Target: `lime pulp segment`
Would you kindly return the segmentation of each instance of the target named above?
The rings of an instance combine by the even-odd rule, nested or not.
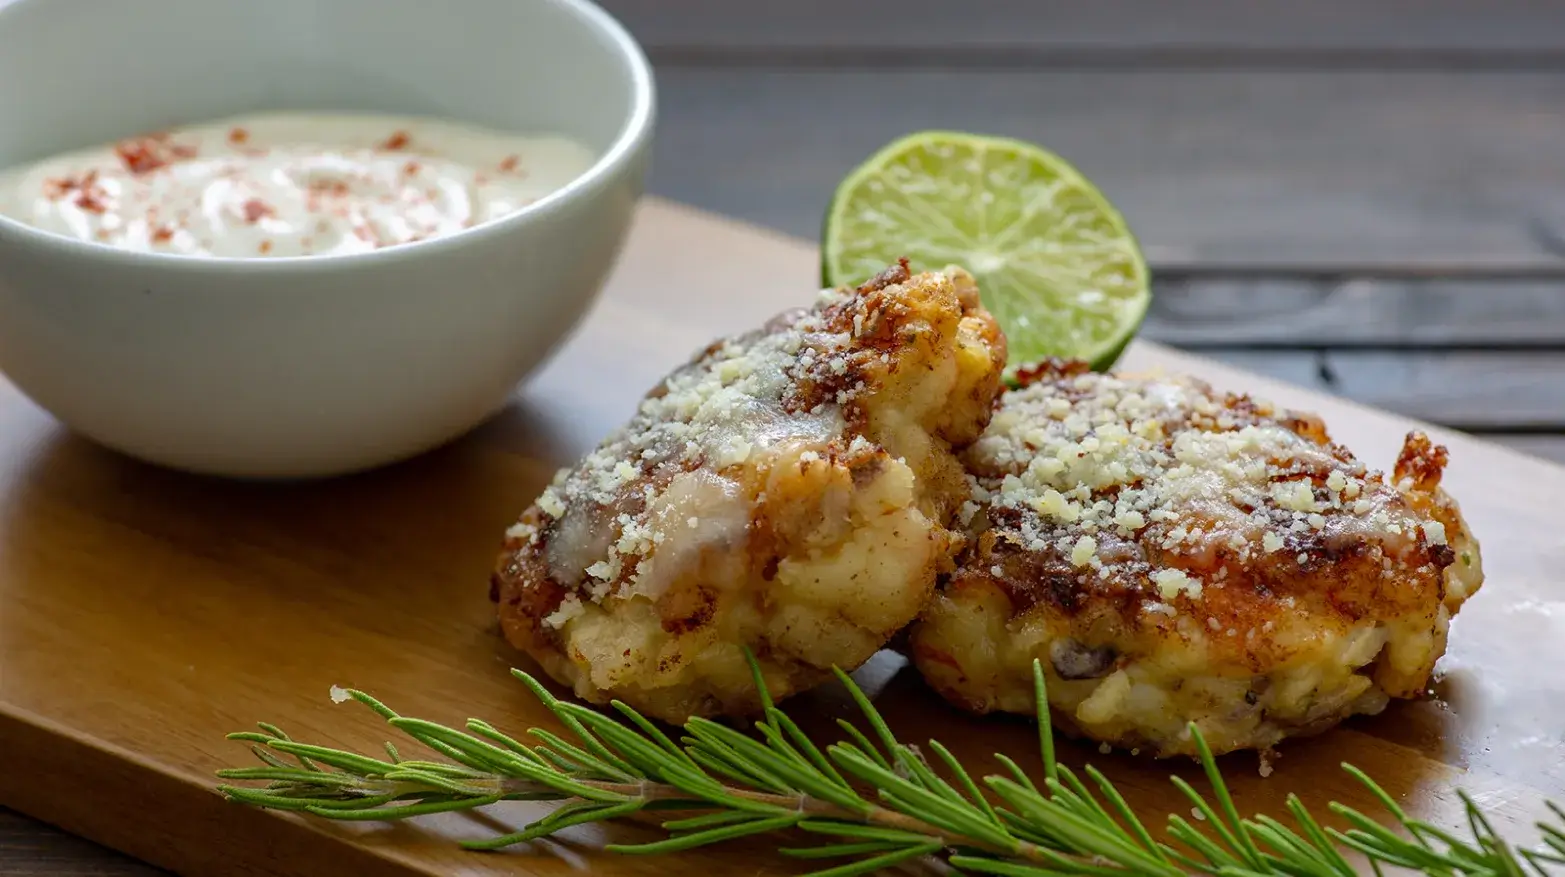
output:
[[[1099,191],[1066,161],[1039,146],[1012,139],[932,130],[893,141],[852,172],[838,188],[825,220],[822,243],[823,282],[830,286],[861,283],[903,255],[915,269],[938,269],[950,264],[962,265],[978,279],[982,300],[1007,333],[1012,367],[1052,356],[1082,358],[1101,369],[1111,366],[1139,327],[1150,301],[1148,274],[1139,246],[1118,212]]]

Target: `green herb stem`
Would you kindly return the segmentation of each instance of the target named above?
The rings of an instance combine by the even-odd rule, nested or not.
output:
[[[846,739],[826,746],[811,740],[771,698],[752,658],[763,716],[752,735],[707,719],[691,719],[679,743],[623,702],[610,715],[556,699],[539,681],[517,670],[516,675],[560,721],[559,730],[531,729],[531,746],[475,718],[459,729],[400,715],[365,693],[348,693],[406,736],[448,761],[404,759],[390,742],[383,746],[391,761],[293,740],[271,723],[229,737],[248,745],[261,766],[223,770],[219,790],[237,804],[341,820],[388,821],[495,806],[514,800],[562,801],[562,806],[517,832],[463,844],[473,850],[494,850],[543,838],[582,824],[609,822],[656,810],[682,814],[661,823],[665,839],[606,847],[619,855],[660,855],[779,832],[826,838],[815,846],[782,846],[778,854],[826,864],[814,877],[850,877],[921,857],[942,857],[959,873],[1041,877],[1179,877],[1194,873],[1239,877],[1349,877],[1355,873],[1345,853],[1362,855],[1377,874],[1387,865],[1437,877],[1547,877],[1565,863],[1565,811],[1552,804],[1537,849],[1519,849],[1501,839],[1474,799],[1460,793],[1467,817],[1464,827],[1440,827],[1411,818],[1368,774],[1344,764],[1381,807],[1392,826],[1339,803],[1328,807],[1346,828],[1326,827],[1293,795],[1284,818],[1242,816],[1198,728],[1190,726],[1209,790],[1172,778],[1204,822],[1199,828],[1177,814],[1166,816],[1163,842],[1104,775],[1089,765],[1084,778],[1056,760],[1043,669],[1035,662],[1034,675],[1042,775],[1034,779],[1007,755],[996,756],[1005,772],[979,776],[937,741],[927,741],[938,762],[926,762],[919,749],[899,740],[852,677],[839,673],[869,731],[841,721]]]

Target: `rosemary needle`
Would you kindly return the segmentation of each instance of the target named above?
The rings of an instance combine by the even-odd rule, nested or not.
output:
[[[645,811],[675,809],[685,815],[662,823],[664,839],[607,848],[618,854],[656,855],[723,843],[731,839],[783,832],[790,838],[777,854],[822,864],[815,877],[866,874],[913,858],[942,857],[959,873],[1041,877],[1176,877],[1196,873],[1250,877],[1347,877],[1355,872],[1347,855],[1361,856],[1377,874],[1387,866],[1435,877],[1548,877],[1565,867],[1565,811],[1550,803],[1551,818],[1538,824],[1544,844],[1523,850],[1500,838],[1477,804],[1463,794],[1468,824],[1446,829],[1409,817],[1367,774],[1347,764],[1343,767],[1374,796],[1383,811],[1380,820],[1335,802],[1328,808],[1351,827],[1327,828],[1293,795],[1284,816],[1241,817],[1199,729],[1190,726],[1209,787],[1205,793],[1176,777],[1174,784],[1205,818],[1200,829],[1179,815],[1167,815],[1161,841],[1102,772],[1086,767],[1090,784],[1056,761],[1042,669],[1034,665],[1042,776],[1031,777],[1004,754],[997,757],[1005,771],[980,777],[937,741],[927,741],[944,774],[896,736],[851,677],[839,672],[869,731],[842,721],[845,739],[827,746],[811,740],[771,699],[757,670],[755,676],[766,708],[753,736],[705,719],[692,719],[679,743],[623,702],[609,715],[555,699],[537,680],[520,671],[512,671],[559,720],[565,734],[535,728],[525,735],[541,742],[528,746],[478,719],[460,729],[398,715],[366,694],[351,698],[379,713],[392,728],[448,758],[449,762],[403,761],[388,742],[392,761],[293,740],[271,723],[229,737],[249,745],[263,766],[220,771],[220,792],[241,805],[308,813],[318,818],[387,821],[505,804],[509,800],[559,800],[565,806],[512,834],[464,844],[471,849],[489,850],[530,842],[582,824],[624,819]],[[796,843],[820,835],[814,846]]]

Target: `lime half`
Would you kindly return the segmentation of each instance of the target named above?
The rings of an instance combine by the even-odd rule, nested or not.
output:
[[[1012,139],[944,131],[913,133],[886,146],[852,172],[836,191],[821,232],[823,284],[830,286],[861,284],[903,255],[914,269],[937,269],[957,263],[978,279],[982,300],[1007,333],[1011,368],[1052,356],[1084,359],[1099,371],[1111,367],[1140,326],[1151,299],[1148,272],[1138,244],[1120,214],[1098,190],[1064,159],[1036,145]]]

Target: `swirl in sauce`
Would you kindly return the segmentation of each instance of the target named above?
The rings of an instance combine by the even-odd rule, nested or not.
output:
[[[584,146],[561,136],[526,136],[430,118],[355,114],[273,113],[227,119],[125,139],[0,172],[0,215],[61,235],[135,251],[222,257],[257,258],[357,253],[446,235],[513,213],[570,182],[590,167],[596,156]]]

